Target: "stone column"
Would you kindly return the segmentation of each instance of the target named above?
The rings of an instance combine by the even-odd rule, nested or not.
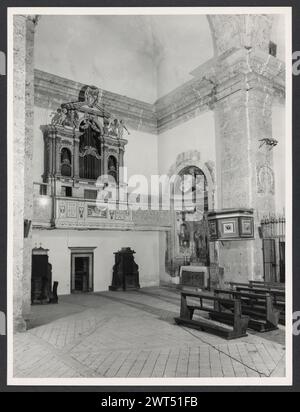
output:
[[[13,179],[14,189],[14,205],[13,274],[13,287],[14,331],[22,331],[26,329],[26,321],[29,317],[31,296],[31,270],[32,230],[30,230],[28,237],[24,238],[24,219],[32,221],[33,199],[32,157],[33,145],[33,118],[34,96],[34,63],[33,59],[34,45],[34,32],[37,19],[33,16],[18,15],[14,17],[13,28],[13,91],[14,95],[13,108],[14,121],[13,150],[13,164],[14,174]]]
[[[225,280],[246,281],[250,279],[263,279],[263,264],[262,241],[259,236],[259,228],[261,217],[275,210],[273,160],[273,149],[265,145],[260,147],[262,138],[274,138],[272,128],[272,100],[276,89],[284,92],[284,68],[282,63],[268,53],[273,19],[271,15],[210,15],[208,18],[214,42],[216,61],[211,80],[215,83],[215,112],[216,128],[218,208],[254,208],[255,240],[230,241],[218,242],[217,247],[220,266],[224,268]]]
[[[55,176],[61,176],[61,140],[62,140],[60,136],[56,133],[55,146]]]
[[[74,179],[77,180],[79,179],[79,153],[80,133],[76,133],[75,131],[74,141],[74,145],[73,160],[73,171]]]
[[[48,167],[48,175],[51,179],[53,176],[53,144],[54,140],[52,136],[53,135],[48,135],[47,138],[47,149],[49,154]]]
[[[264,215],[274,212],[275,208],[273,162],[273,150],[280,150],[266,145],[262,145],[261,139],[273,138],[272,123],[272,105],[274,93],[274,84],[270,79],[277,78],[281,70],[280,62],[263,52],[240,49],[224,59],[219,61],[220,65],[216,77],[217,86],[215,110],[216,128],[218,204],[221,209],[231,208],[235,209],[240,208],[254,209],[255,240],[247,240],[219,242],[219,265],[225,269],[225,279],[244,282],[250,279],[263,279],[263,264],[262,241],[259,235],[260,221]]]
[[[105,152],[104,146],[105,144],[103,136],[101,136],[101,142],[100,140],[101,144],[101,165],[100,169],[101,171],[101,175],[105,174],[104,173],[104,150]]]
[[[119,147],[118,164],[118,168],[119,184],[123,184],[124,182],[124,154],[125,148],[122,146]]]

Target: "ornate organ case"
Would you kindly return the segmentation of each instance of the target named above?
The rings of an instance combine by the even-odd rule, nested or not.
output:
[[[123,178],[119,170],[123,167],[125,146],[128,142],[123,138],[124,132],[128,132],[123,120],[113,119],[100,102],[100,90],[93,87],[86,87],[82,99],[76,102],[65,103],[61,105],[53,116],[51,124],[44,127],[45,153],[45,165],[44,182],[49,184],[52,196],[59,197],[71,196],[78,198],[84,197],[84,190],[89,189],[89,185],[94,185],[99,177],[107,175],[109,180],[113,178],[117,185],[122,184]]]

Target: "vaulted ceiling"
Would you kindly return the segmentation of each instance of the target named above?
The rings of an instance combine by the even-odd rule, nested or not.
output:
[[[166,94],[191,78],[190,72],[213,56],[213,43],[207,17],[203,15],[105,15],[52,15],[43,15],[39,22],[36,30],[35,45],[35,68],[79,82],[95,86],[147,102],[153,103],[160,97]],[[274,40],[279,43],[283,41],[282,30],[282,23],[277,19],[274,25]]]
[[[206,16],[142,16],[42,16],[36,29],[35,58],[35,67],[42,70],[83,83],[90,84],[137,99],[152,103],[159,97],[169,92],[190,78],[189,72],[213,56],[213,46],[209,26]]]

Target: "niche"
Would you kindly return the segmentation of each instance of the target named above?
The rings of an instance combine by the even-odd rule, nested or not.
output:
[[[61,151],[61,174],[62,176],[71,177],[72,171],[72,167],[71,152],[69,149],[65,148],[64,147]]]

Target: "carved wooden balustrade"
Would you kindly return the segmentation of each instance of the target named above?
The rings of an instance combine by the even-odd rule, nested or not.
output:
[[[107,229],[128,230],[132,229],[137,230],[169,230],[171,225],[171,213],[167,210],[147,210],[137,209],[134,205],[127,202],[115,202],[111,201],[105,202],[100,202],[96,200],[81,198],[58,196],[52,196],[50,192],[51,188],[50,185],[36,184],[34,192],[34,214],[33,227],[83,229]]]

